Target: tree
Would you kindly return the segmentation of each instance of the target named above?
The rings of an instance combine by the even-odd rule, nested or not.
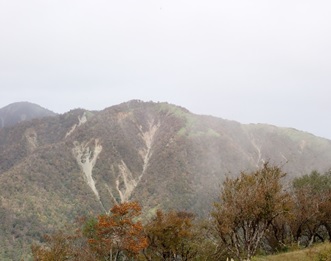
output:
[[[57,260],[59,261],[66,260],[72,255],[72,251],[70,245],[70,236],[66,236],[63,232],[59,231],[59,232],[51,236],[46,236],[45,239],[49,244],[48,248],[43,246],[37,245],[33,245],[32,247],[32,251],[34,258],[34,260],[39,261],[53,261]]]
[[[66,260],[81,261],[95,261],[97,260],[94,254],[90,250],[87,244],[86,239],[82,237],[80,231],[72,232],[57,231],[57,232],[51,235],[45,235],[45,244],[41,245],[33,244],[31,248],[33,257],[35,261],[62,261]]]
[[[158,210],[154,219],[153,219],[147,224],[145,229],[149,242],[149,246],[144,252],[145,258],[148,260],[165,260],[169,261],[179,260],[183,261],[192,260],[197,254],[197,247],[198,243],[196,239],[196,233],[193,222],[194,217],[191,213],[185,212],[179,212],[171,211],[165,214],[162,210]]]
[[[316,237],[323,241],[326,240],[325,231],[331,241],[331,238],[331,194],[331,171],[321,174],[317,171],[313,171],[308,175],[303,176],[293,180],[293,195],[295,204],[293,209],[295,217],[291,223],[292,232],[296,240],[300,243],[300,241],[307,241],[306,245],[311,245],[314,241]]]
[[[290,221],[295,219],[292,209],[293,207],[293,203],[292,201],[288,203],[291,205],[291,210],[285,215],[280,215],[273,220],[265,235],[265,238],[261,247],[268,254],[286,251],[293,242],[293,238],[292,233],[290,226]]]
[[[137,256],[141,250],[147,247],[148,243],[147,238],[143,232],[143,227],[140,221],[135,221],[137,217],[141,214],[141,206],[136,202],[127,202],[119,205],[115,205],[111,210],[111,214],[99,215],[96,221],[89,222],[87,227],[85,227],[84,232],[85,236],[88,238],[88,242],[93,252],[95,252],[100,259],[105,258],[108,260],[120,260],[131,257]]]
[[[281,180],[286,174],[278,167],[265,163],[262,168],[254,172],[248,173],[242,172],[238,178],[227,178],[223,184],[223,189],[220,196],[220,201],[214,204],[214,211],[212,215],[220,242],[229,255],[235,256],[240,260],[249,260],[255,254],[260,243],[270,225],[275,218],[288,212],[290,208],[289,204],[290,200],[290,196],[282,187]]]
[[[111,210],[109,214],[105,214],[82,221],[83,225],[74,232],[67,231],[66,233],[59,231],[52,235],[46,237],[46,243],[43,245],[32,245],[32,252],[34,260],[43,261],[62,261],[60,260],[85,261],[108,260],[112,261],[133,259],[138,256],[142,249],[146,248],[148,244],[147,238],[144,234],[142,223],[136,220],[141,212],[141,208],[139,204],[135,202],[128,202],[119,205],[115,205]]]

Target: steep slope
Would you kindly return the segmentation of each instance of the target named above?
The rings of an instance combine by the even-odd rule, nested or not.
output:
[[[0,128],[13,126],[14,125],[23,121],[40,118],[51,116],[55,116],[56,114],[55,113],[36,104],[31,103],[27,102],[17,102],[8,105],[2,108],[0,108]]]
[[[214,198],[218,195],[221,184],[226,175],[237,175],[240,171],[254,169],[268,159],[272,163],[284,165],[284,170],[288,172],[289,178],[307,173],[314,169],[324,171],[331,167],[331,141],[295,130],[266,125],[245,125],[213,117],[195,115],[183,108],[163,103],[131,101],[96,112],[76,110],[54,117],[34,120],[17,125],[12,128],[0,128],[0,257],[9,256],[13,259],[20,259],[19,248],[24,254],[33,240],[40,240],[42,234],[74,220],[77,216],[108,211],[113,204],[131,200],[138,200],[143,206],[146,215],[158,207],[168,209],[172,208],[192,211],[200,215],[207,215]]]

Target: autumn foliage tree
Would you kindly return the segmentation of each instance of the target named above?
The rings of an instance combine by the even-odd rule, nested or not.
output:
[[[194,218],[193,214],[186,212],[181,212],[171,211],[166,213],[160,210],[158,210],[155,217],[144,227],[149,241],[149,247],[143,251],[146,259],[150,261],[164,260],[171,261],[179,260],[183,261],[192,260],[197,256],[197,234],[194,228],[193,222]]]
[[[141,206],[136,202],[127,202],[120,205],[116,205],[111,209],[110,214],[99,215],[95,222],[90,222],[84,229],[84,233],[88,239],[89,246],[93,252],[95,252],[100,259],[105,258],[108,260],[121,260],[125,257],[130,258],[137,256],[141,250],[147,247],[148,243],[147,238],[144,234],[142,225],[140,221],[136,221],[136,219],[141,213]]]
[[[119,205],[115,205],[108,214],[103,214],[93,218],[85,220],[81,229],[77,229],[74,233],[65,233],[61,231],[46,237],[46,245],[32,245],[32,251],[34,260],[41,261],[52,261],[73,260],[77,261],[90,260],[88,261],[105,260],[117,261],[122,260],[134,260],[142,249],[146,248],[148,244],[147,238],[144,234],[142,223],[136,219],[141,214],[141,206],[136,202],[127,202]]]
[[[290,195],[284,191],[281,180],[285,175],[278,166],[270,166],[266,162],[262,168],[251,173],[242,172],[238,178],[227,178],[224,183],[219,202],[215,203],[213,217],[218,237],[221,243],[221,248],[225,249],[230,256],[238,258],[240,260],[249,260],[255,254],[260,243],[271,223],[279,216],[289,211]]]

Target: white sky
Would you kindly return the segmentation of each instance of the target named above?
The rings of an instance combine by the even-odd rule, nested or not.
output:
[[[0,108],[17,101],[30,101],[59,113],[78,107],[98,110],[133,99],[165,101],[182,106],[197,114],[207,114],[244,123],[267,123],[279,126],[292,127],[331,139],[331,1],[305,0],[120,0],[0,0]]]

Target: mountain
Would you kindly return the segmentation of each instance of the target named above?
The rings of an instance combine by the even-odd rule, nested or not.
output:
[[[73,110],[61,115],[23,122],[10,128],[0,128],[0,259],[17,260],[28,251],[31,242],[41,240],[43,234],[62,227],[66,223],[72,223],[79,216],[105,212],[114,204],[129,200],[137,200],[143,205],[145,218],[154,213],[157,208],[187,210],[204,217],[209,213],[212,203],[218,196],[222,182],[226,176],[238,175],[242,171],[255,169],[266,161],[283,166],[283,170],[288,173],[287,180],[317,170],[323,172],[331,168],[331,141],[293,129],[261,124],[243,124],[210,116],[195,115],[183,108],[171,104],[135,101],[131,101],[99,111]]]
[[[36,104],[31,103],[27,102],[17,102],[8,105],[0,109],[0,128],[13,126],[14,125],[23,121],[50,116],[54,116],[57,114]]]

